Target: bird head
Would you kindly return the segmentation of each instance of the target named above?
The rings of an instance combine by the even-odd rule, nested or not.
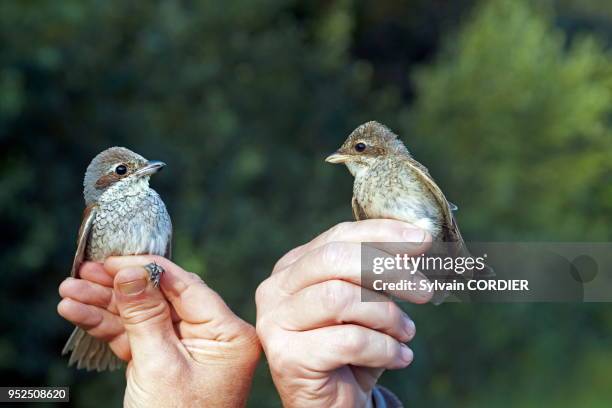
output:
[[[400,139],[389,129],[385,126],[375,121],[371,121],[363,124],[356,128],[348,137],[341,147],[334,153],[328,156],[325,160],[330,163],[344,163],[354,176],[364,170],[366,170],[380,158],[388,155],[401,154],[408,155],[408,151]]]
[[[111,147],[98,154],[91,162],[86,171],[84,179],[84,195],[87,206],[97,202],[104,193],[112,189],[121,192],[124,188],[127,193],[133,188],[144,187],[148,187],[149,178],[153,174],[161,170],[166,164],[159,161],[149,161],[138,154],[128,149],[121,147]]]

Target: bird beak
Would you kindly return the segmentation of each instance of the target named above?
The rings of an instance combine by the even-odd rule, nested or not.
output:
[[[134,173],[137,177],[149,176],[158,172],[162,170],[166,165],[164,162],[152,160],[147,162],[147,165],[138,170]]]
[[[346,162],[349,158],[349,156],[345,154],[343,154],[337,151],[326,158],[325,161],[329,163],[337,164]]]

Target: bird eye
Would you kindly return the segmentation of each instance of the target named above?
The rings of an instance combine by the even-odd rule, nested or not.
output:
[[[363,152],[366,148],[366,144],[361,142],[358,142],[354,147],[357,152]]]
[[[119,175],[125,175],[127,172],[127,168],[125,165],[121,164],[122,165],[118,165],[115,169],[115,173]]]

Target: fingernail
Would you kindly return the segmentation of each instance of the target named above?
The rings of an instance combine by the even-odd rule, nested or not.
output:
[[[411,228],[407,229],[404,229],[402,235],[404,240],[408,242],[415,243],[420,243],[424,242],[425,238],[425,231],[421,229],[417,228]]]
[[[120,290],[122,294],[131,296],[139,294],[143,292],[146,288],[147,284],[146,280],[142,279],[137,279],[137,280],[121,283],[118,285]]]
[[[410,340],[415,336],[416,330],[415,324],[408,316],[404,316],[403,321],[404,331],[409,340]]]
[[[402,343],[401,345],[400,356],[402,360],[406,365],[412,362],[413,358],[413,354],[412,350]]]

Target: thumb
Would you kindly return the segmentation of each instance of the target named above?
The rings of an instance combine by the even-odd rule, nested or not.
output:
[[[115,298],[121,319],[127,334],[133,360],[136,365],[148,363],[159,358],[159,356],[174,348],[178,341],[173,329],[169,306],[160,291],[149,282],[147,271],[143,267],[133,266],[119,270],[114,279]]]

